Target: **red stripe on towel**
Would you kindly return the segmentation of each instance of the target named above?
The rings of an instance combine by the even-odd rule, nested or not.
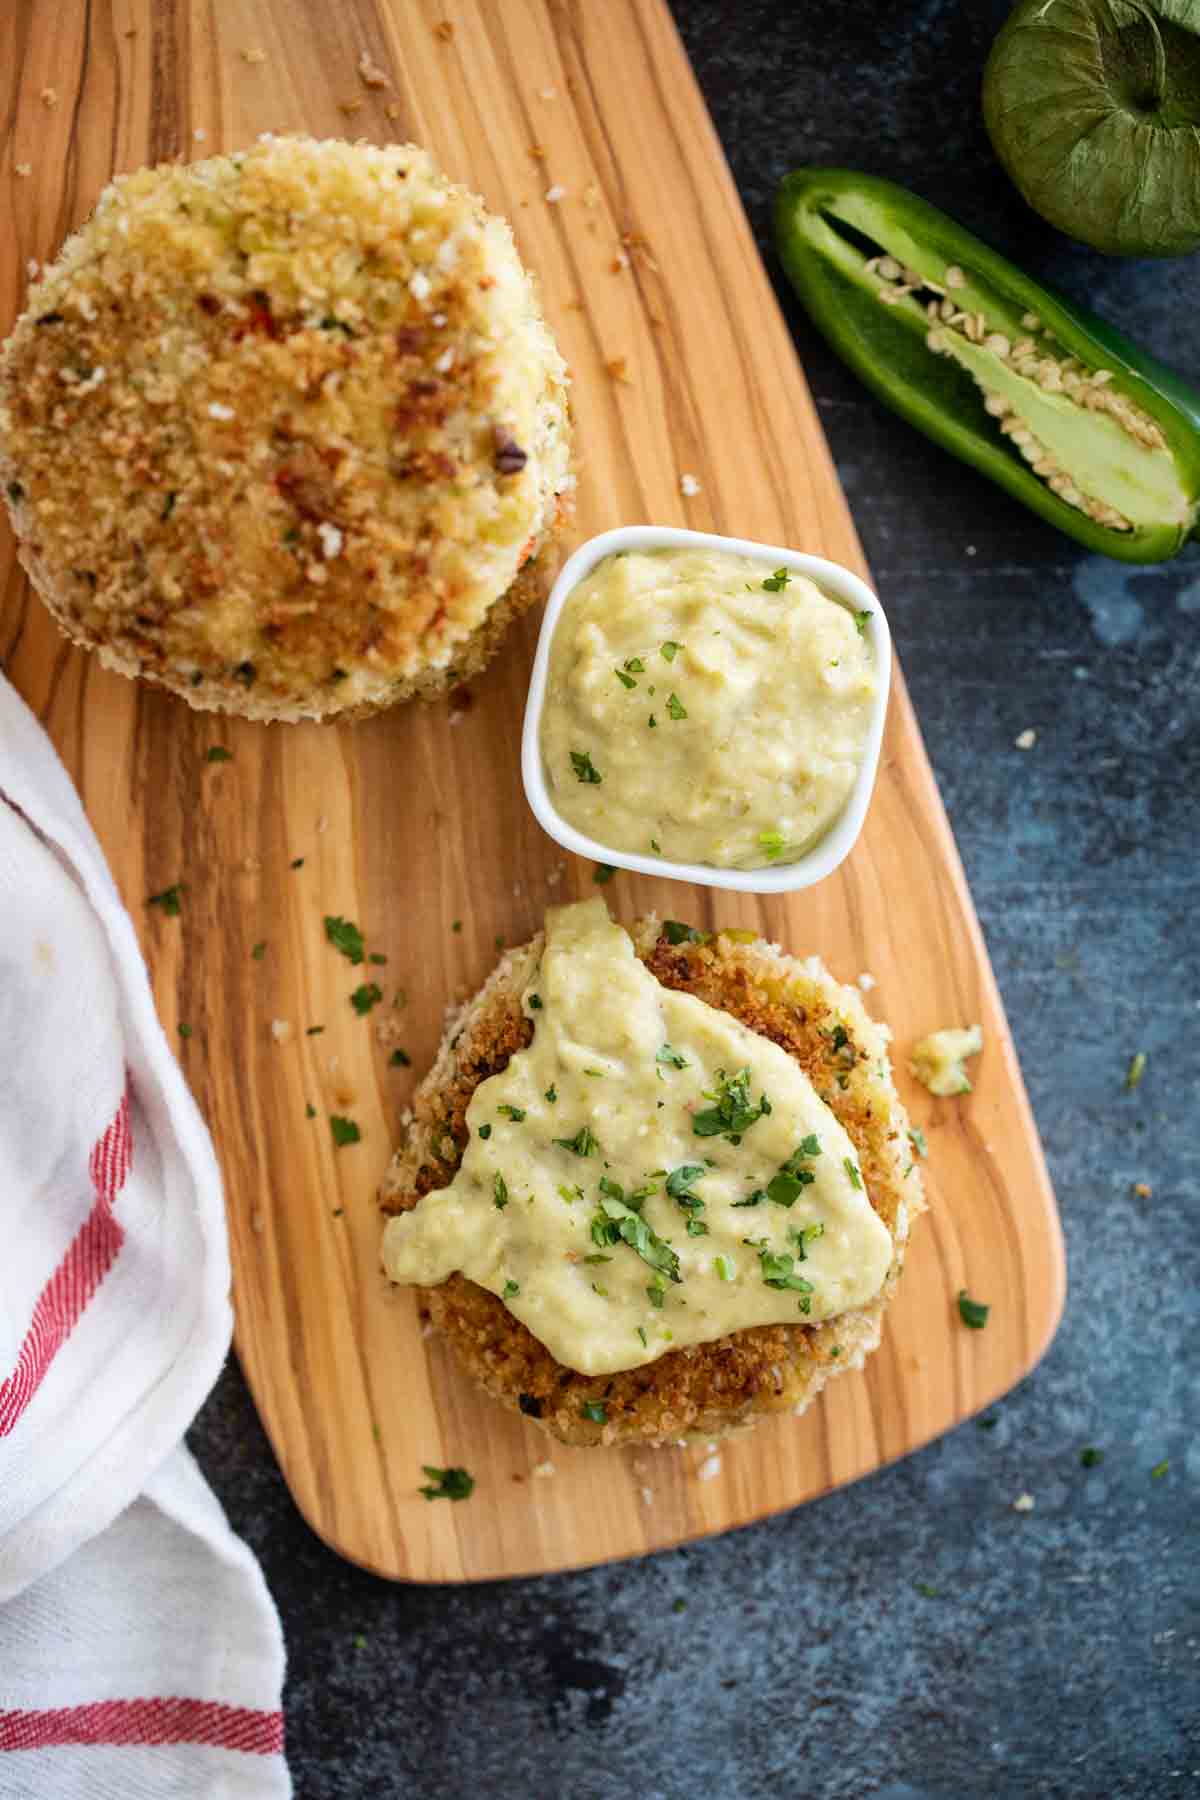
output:
[[[118,1254],[125,1234],[111,1211],[131,1168],[133,1147],[127,1090],[112,1122],[92,1150],[88,1165],[96,1200],[62,1260],[39,1295],[13,1371],[0,1384],[0,1439],[12,1431],[36,1393],[58,1353]]]

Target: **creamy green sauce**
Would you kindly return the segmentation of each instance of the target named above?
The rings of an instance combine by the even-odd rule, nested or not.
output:
[[[546,781],[556,809],[568,822],[606,846],[680,861],[749,869],[792,860],[820,840],[846,805],[865,756],[877,688],[870,648],[854,614],[794,572],[782,581],[758,560],[706,549],[617,554],[603,560],[568,598],[555,631],[540,733]]]
[[[469,1141],[454,1180],[388,1223],[382,1248],[385,1269],[393,1281],[435,1286],[457,1270],[497,1295],[563,1365],[588,1374],[612,1373],[756,1324],[816,1322],[870,1301],[883,1285],[892,1257],[891,1236],[870,1205],[852,1142],[801,1070],[779,1047],[693,996],[664,989],[637,958],[630,940],[599,899],[549,911],[543,957],[523,997],[534,1041],[476,1090],[468,1110]]]

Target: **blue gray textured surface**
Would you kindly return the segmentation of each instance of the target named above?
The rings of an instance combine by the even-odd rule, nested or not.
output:
[[[1174,1797],[1200,1792],[1198,1244],[1200,551],[1142,572],[1085,555],[884,412],[833,359],[780,290],[883,596],[983,921],[1058,1191],[1070,1257],[1069,1309],[1049,1357],[994,1413],[854,1488],[729,1538],[607,1570],[468,1590],[392,1587],[338,1561],[296,1515],[235,1367],[229,1369],[191,1434],[201,1463],[267,1571],[289,1638],[288,1732],[298,1794],[308,1800],[367,1795],[668,1800],[878,1796],[883,1800],[1024,1796]],[[818,7],[779,0],[676,0],[675,11],[764,251],[775,182],[800,161],[851,163],[909,184],[1200,381],[1195,299],[1200,259],[1116,264],[1069,244],[1029,214],[991,157],[976,104],[985,51],[1008,8],[973,0],[881,7],[873,0]],[[1150,1057],[1136,1094],[1122,1088],[1131,1052]],[[1085,1445],[1105,1451],[1097,1467],[1080,1466]],[[1038,742],[1022,753],[1013,739],[1032,726]]]

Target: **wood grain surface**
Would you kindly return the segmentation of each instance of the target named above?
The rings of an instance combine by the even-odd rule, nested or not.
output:
[[[537,620],[525,620],[461,711],[414,706],[357,727],[267,727],[217,719],[109,674],[62,639],[18,572],[7,531],[0,546],[0,660],[50,732],[77,784],[140,930],[164,1024],[172,1036],[214,1135],[226,1179],[239,1353],[288,1483],[313,1530],[344,1555],[390,1578],[456,1580],[549,1570],[638,1553],[750,1521],[849,1481],[921,1444],[1007,1390],[1046,1350],[1064,1301],[1063,1248],[1053,1197],[974,911],[902,681],[896,683],[878,788],[863,838],[839,874],[806,894],[759,901],[622,875],[605,892],[624,920],[652,907],[703,925],[750,926],[799,953],[818,951],[841,977],[875,976],[867,1004],[894,1027],[899,1053],[930,1028],[980,1020],[987,1041],[970,1098],[936,1102],[900,1073],[913,1118],[928,1134],[930,1215],[919,1224],[901,1293],[868,1371],[839,1379],[803,1419],[773,1422],[723,1447],[715,1476],[703,1446],[654,1452],[566,1452],[475,1393],[421,1329],[411,1294],[389,1290],[379,1271],[375,1190],[412,1085],[439,1041],[446,1004],[477,987],[504,943],[528,937],[548,903],[592,892],[592,871],[545,839],[522,801],[517,745]],[[51,256],[115,170],[242,145],[264,130],[418,140],[511,220],[572,368],[582,468],[574,542],[620,522],[681,523],[815,550],[863,571],[863,561],[805,381],[663,0],[97,0],[7,0],[0,183],[9,211],[0,258],[2,324],[19,310],[30,260]],[[379,955],[387,1003],[361,1020],[347,998],[361,976],[324,941],[326,913],[356,919]],[[466,1465],[479,1485],[467,1504],[425,1502],[420,1465]],[[986,1331],[964,1330],[955,1303],[961,1287],[992,1305]],[[145,907],[147,895],[186,882],[179,918]],[[329,1114],[355,1118],[362,1143],[335,1149]],[[369,87],[356,68],[365,49],[389,85]],[[390,1066],[398,1044],[414,1067]]]

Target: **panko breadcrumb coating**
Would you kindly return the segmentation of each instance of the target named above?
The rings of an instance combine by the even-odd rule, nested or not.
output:
[[[28,574],[65,631],[118,671],[159,682],[198,706],[272,720],[370,712],[411,696],[438,694],[484,664],[508,619],[538,592],[527,567],[556,525],[572,482],[565,370],[506,223],[441,174],[422,148],[264,137],[248,151],[119,177],[37,283],[0,359],[0,470]]]
[[[887,1028],[869,1017],[857,990],[837,983],[815,957],[802,962],[745,933],[724,932],[711,939],[675,944],[651,916],[631,930],[637,955],[662,985],[695,995],[775,1042],[797,1061],[848,1134],[856,1150],[869,1200],[891,1234],[895,1253],[883,1289],[870,1304],[819,1323],[752,1327],[613,1375],[587,1376],[563,1366],[495,1295],[456,1273],[438,1287],[417,1289],[420,1303],[465,1370],[490,1394],[564,1443],[580,1446],[671,1443],[685,1436],[716,1437],[775,1412],[802,1412],[833,1376],[861,1365],[880,1340],[883,1315],[899,1277],[911,1221],[926,1206],[907,1135],[909,1120],[892,1081]],[[425,1193],[449,1185],[467,1140],[466,1111],[476,1088],[530,1041],[533,1027],[520,1001],[544,948],[541,934],[503,959],[478,995],[451,1019],[437,1061],[415,1093],[412,1123],[387,1172],[380,1198],[387,1214],[410,1210]],[[605,1423],[586,1419],[582,1408],[598,1401]]]

